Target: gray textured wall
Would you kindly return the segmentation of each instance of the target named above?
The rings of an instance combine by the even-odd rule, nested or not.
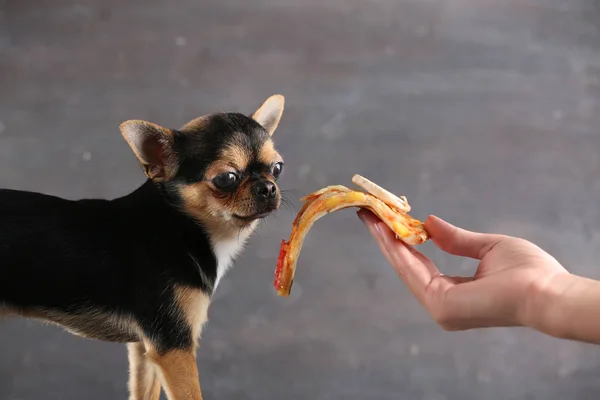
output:
[[[409,198],[418,219],[432,212],[468,228],[525,236],[551,252],[573,272],[599,278],[600,245],[600,7],[594,0],[238,0],[222,1],[96,0],[66,1],[0,0],[0,186],[47,192],[71,198],[98,196],[111,198],[133,190],[142,180],[142,173],[117,128],[124,119],[140,118],[175,127],[198,115],[219,110],[252,112],[269,94],[281,92],[287,97],[287,109],[275,137],[288,165],[283,183],[295,205],[301,195],[327,184],[348,184],[356,171]],[[600,348],[556,340],[522,329],[496,329],[455,333],[444,333],[433,323],[399,281],[351,210],[321,219],[307,238],[291,299],[276,298],[271,283],[280,240],[288,235],[294,213],[283,211],[261,229],[235,268],[221,284],[199,352],[200,373],[206,399],[465,399],[584,399],[600,392]],[[126,399],[126,355],[123,347],[73,337],[56,328],[18,319],[0,324],[0,400]],[[471,273],[475,264],[445,256],[428,244],[423,248],[447,274]]]

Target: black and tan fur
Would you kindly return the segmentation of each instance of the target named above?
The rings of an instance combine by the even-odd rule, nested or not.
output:
[[[194,120],[177,130],[164,128],[146,121],[126,121],[121,126],[121,132],[143,167],[148,180],[130,194],[113,200],[89,199],[73,201],[38,193],[0,189],[0,315],[30,317],[57,324],[75,334],[98,340],[127,343],[130,365],[130,400],[159,400],[161,386],[170,400],[197,400],[202,398],[196,362],[197,341],[205,324],[212,295],[222,277],[261,219],[278,209],[282,199],[276,183],[284,162],[274,146],[271,136],[279,123],[284,105],[283,96],[271,96],[251,117],[236,113],[211,114]]]

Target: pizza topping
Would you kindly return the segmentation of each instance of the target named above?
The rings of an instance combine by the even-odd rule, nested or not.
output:
[[[371,181],[361,175],[355,174],[352,179],[352,182],[374,196],[378,198],[390,206],[398,209],[405,212],[410,212],[411,208],[405,196],[399,197],[397,196]]]

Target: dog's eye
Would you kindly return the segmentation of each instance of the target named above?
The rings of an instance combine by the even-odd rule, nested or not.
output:
[[[217,176],[212,180],[213,184],[220,190],[229,190],[233,188],[237,183],[238,179],[237,175],[231,172],[227,172]]]
[[[279,162],[275,163],[272,169],[272,174],[275,179],[276,179],[281,175],[283,168],[283,164],[282,162]]]

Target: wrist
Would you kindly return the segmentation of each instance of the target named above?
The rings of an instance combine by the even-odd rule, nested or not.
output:
[[[546,281],[533,284],[528,294],[526,316],[523,325],[554,337],[563,338],[570,336],[569,329],[569,324],[567,320],[568,306],[568,291],[574,286],[578,285],[581,278],[567,272],[555,274]]]
[[[532,304],[539,310],[536,317],[531,319],[531,327],[554,337],[600,344],[600,319],[598,319],[598,312],[600,308],[600,281],[565,273],[552,277],[540,291],[536,299]]]

